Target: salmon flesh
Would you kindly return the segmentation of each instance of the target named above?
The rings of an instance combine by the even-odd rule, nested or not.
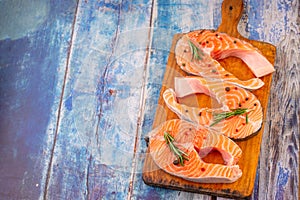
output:
[[[223,135],[217,134],[213,131],[201,126],[179,119],[173,119],[163,123],[149,133],[149,147],[151,156],[156,164],[162,169],[168,173],[187,180],[203,183],[231,183],[242,177],[242,172],[237,163],[242,154],[241,150],[237,144],[227,137]],[[174,143],[181,151],[185,152],[187,158],[182,165],[177,163],[178,158],[174,153],[163,135],[167,133],[174,139]],[[205,163],[202,158],[206,156],[212,149],[214,149],[220,152],[224,160],[224,164]]]
[[[257,132],[260,128],[262,124],[263,113],[261,104],[254,94],[242,88],[232,84],[205,80],[204,78],[191,76],[189,77],[175,77],[175,91],[170,88],[163,93],[163,97],[166,105],[182,119],[190,121],[207,127],[215,130],[224,135],[234,139],[243,139]],[[214,108],[204,107],[192,107],[178,103],[177,98],[188,96],[197,93],[203,93],[217,100],[221,107]],[[238,114],[225,118],[216,123],[216,116],[222,116],[222,114],[234,113],[235,111]],[[243,112],[237,112],[239,111],[245,111]]]
[[[175,48],[175,55],[177,63],[180,67],[183,70],[190,74],[212,79],[220,79],[247,89],[251,89],[252,90],[261,88],[264,84],[262,80],[259,78],[275,71],[273,65],[254,47],[251,44],[237,38],[230,37],[226,34],[209,30],[202,30],[200,31],[193,31],[182,36],[178,41]],[[225,70],[218,61],[229,56],[239,57],[250,69],[257,78],[252,78],[248,80],[241,80],[239,79],[231,73]]]

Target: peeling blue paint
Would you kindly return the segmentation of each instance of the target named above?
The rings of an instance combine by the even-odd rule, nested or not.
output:
[[[106,8],[116,10],[116,11],[120,9],[120,5],[121,1],[119,0],[118,0],[114,2],[110,2],[108,3],[104,1],[100,1],[98,4],[99,7],[102,8]]]
[[[284,12],[288,11],[292,8],[292,4],[293,0],[279,0],[281,1],[277,1],[277,6],[279,11]]]
[[[288,169],[286,168],[281,167],[280,163],[279,162],[277,166],[279,166],[279,171],[277,181],[277,186],[275,199],[279,200],[284,199],[284,197],[285,187],[289,179],[289,173],[290,173]]]
[[[65,101],[65,108],[66,106],[67,110],[71,111],[69,110],[72,110],[72,100],[73,96],[71,94]]]
[[[278,1],[277,4],[278,10],[281,12],[287,12],[292,9],[292,2],[294,1],[290,0],[287,0],[283,1]],[[289,20],[287,16],[286,14],[284,17],[284,21],[283,19],[285,30],[289,30],[288,24]]]
[[[264,4],[264,1],[248,1],[248,4],[250,8],[249,11],[248,17],[248,21],[246,29],[250,34],[249,35],[249,39],[260,40],[263,38],[260,38],[260,31],[259,26],[262,26],[262,24],[257,22],[263,21],[263,9],[256,9],[259,8],[263,8]]]

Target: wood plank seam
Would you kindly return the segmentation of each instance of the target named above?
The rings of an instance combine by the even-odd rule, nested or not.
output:
[[[92,159],[92,155],[90,154],[88,161],[86,172],[86,179],[85,177],[86,184],[85,182],[86,190],[86,196],[87,198],[85,199],[89,199],[90,194],[89,185],[89,180],[90,168]]]
[[[143,80],[140,98],[140,103],[138,116],[137,121],[137,125],[135,134],[134,149],[132,161],[131,172],[130,178],[129,185],[127,200],[130,200],[133,192],[134,185],[135,173],[137,165],[137,148],[138,148],[141,135],[141,128],[143,120],[145,109],[145,104],[146,100],[145,96],[146,88],[147,76],[147,72],[149,67],[151,52],[153,35],[154,19],[154,14],[155,0],[153,0],[151,4],[151,8],[149,26],[150,24],[148,31],[148,43],[146,47],[145,59],[144,61]]]
[[[111,65],[111,61],[116,49],[117,45],[117,41],[119,36],[120,30],[120,25],[121,7],[122,1],[118,6],[117,26],[116,29],[115,33],[112,38],[111,47],[111,51],[107,61],[107,63],[104,67],[104,71],[100,78],[99,84],[99,88],[96,89],[100,91],[99,98],[100,105],[99,106],[99,112],[97,115],[98,119],[97,120],[96,128],[95,132],[96,142],[97,147],[101,146],[101,144],[99,140],[100,136],[99,135],[99,130],[100,122],[102,118],[103,114],[103,102],[106,102],[101,99],[104,95],[103,95],[105,92],[106,82],[105,80],[108,74],[108,70],[110,65]],[[86,198],[89,199],[91,194],[90,192],[89,185],[89,173],[93,154],[91,151],[87,168],[86,181]],[[101,161],[101,151],[97,156]],[[87,3],[86,0],[85,3]]]
[[[101,77],[100,78],[99,88],[98,89],[100,94],[98,95],[99,97],[100,106],[98,116],[98,120],[97,122],[95,135],[97,140],[96,141],[97,146],[101,145],[99,141],[99,129],[101,118],[103,114],[103,103],[100,102],[106,102],[102,100],[103,95],[104,96],[106,84],[105,79],[108,73],[108,69],[111,64],[111,60],[115,52],[116,44],[116,42],[118,38],[120,30],[119,28],[120,22],[121,9],[121,5],[120,3],[118,9],[117,24],[117,28],[113,37],[111,45],[111,52],[108,58],[107,63],[104,67],[104,71]],[[99,158],[101,161],[101,155],[100,153]],[[101,80],[103,80],[102,84],[101,81]]]
[[[79,11],[78,7],[79,3],[82,0],[77,0],[74,18],[72,24],[71,39],[69,44],[66,62],[64,77],[62,87],[60,98],[60,100],[57,113],[57,119],[55,127],[55,131],[53,140],[53,144],[51,148],[50,159],[47,167],[46,174],[46,178],[43,193],[43,199],[47,199],[49,181],[50,181],[51,172],[52,170],[51,169],[53,164],[53,160],[54,154],[57,138],[58,132],[58,128],[60,124],[61,116],[61,112],[63,104],[63,98],[65,90],[66,82],[70,64],[72,52],[72,49],[73,43],[76,37],[75,32],[75,27],[77,19],[77,15]]]

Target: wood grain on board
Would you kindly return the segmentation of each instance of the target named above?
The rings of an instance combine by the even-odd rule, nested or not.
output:
[[[245,140],[236,142],[241,148],[243,152],[242,158],[240,159],[238,163],[243,173],[242,177],[235,182],[230,184],[207,184],[191,182],[168,174],[162,170],[158,168],[148,153],[144,164],[143,175],[143,180],[150,185],[199,193],[236,198],[242,198],[249,197],[252,193],[254,186],[258,161],[260,152],[260,148],[264,126],[264,122],[261,128],[256,135]],[[243,7],[242,1],[238,0],[231,1],[225,0],[222,5],[222,22],[217,31],[228,33],[227,34],[247,41],[260,50],[265,57],[274,65],[276,48],[270,44],[262,42],[250,40],[242,37],[237,30],[237,25],[240,18]],[[174,77],[188,75],[182,71],[176,63],[174,52],[174,49],[177,41],[181,35],[174,35],[173,43],[171,48],[163,82],[163,86],[160,93],[160,97],[158,102],[159,108],[156,112],[153,129],[163,122],[170,119],[178,118],[175,113],[168,109],[164,102],[162,95],[166,88],[174,88]],[[252,73],[244,63],[237,58],[230,57],[220,61],[221,65],[230,72],[234,74],[241,79],[246,80],[255,76]],[[262,79],[265,84],[263,87],[253,92],[261,102],[265,120],[270,90],[272,74],[262,77]],[[204,95],[196,95],[199,97],[196,100],[191,97],[185,97],[183,102],[189,104],[204,105],[203,102],[207,102],[205,106],[211,105],[211,100]],[[215,163],[220,163],[220,157],[217,152],[212,152],[206,160]]]

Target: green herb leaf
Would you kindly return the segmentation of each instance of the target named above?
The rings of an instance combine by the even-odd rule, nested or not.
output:
[[[174,140],[174,139],[168,132],[164,132],[164,138],[166,141],[166,142],[169,146],[169,147],[173,152],[177,158],[180,164],[180,165],[184,166],[184,160],[189,160],[188,158],[188,154],[187,154],[176,146],[175,146],[173,142]]]
[[[246,114],[246,123],[248,123],[248,112],[249,112],[247,108],[236,108],[238,109],[233,109],[229,112],[214,113],[213,115],[214,119],[214,121],[210,126],[210,127],[213,126],[221,121],[229,118],[234,116]]]
[[[204,56],[204,53],[201,51],[200,50],[196,45],[195,47],[195,44],[190,41],[188,41],[189,43],[189,45],[191,49],[193,57],[192,60],[194,59],[197,60],[202,60],[202,56]]]

